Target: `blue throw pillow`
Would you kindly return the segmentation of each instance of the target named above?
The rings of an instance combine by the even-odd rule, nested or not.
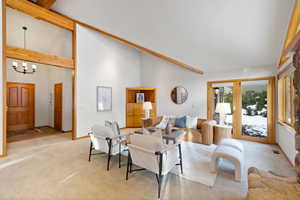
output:
[[[186,126],[186,121],[187,117],[185,115],[184,117],[178,118],[175,123],[175,126],[181,128],[185,128]]]

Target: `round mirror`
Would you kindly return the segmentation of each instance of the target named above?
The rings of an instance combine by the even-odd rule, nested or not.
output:
[[[178,86],[174,88],[171,93],[171,97],[172,101],[176,104],[182,104],[187,100],[188,96],[188,92],[185,87],[180,86]]]

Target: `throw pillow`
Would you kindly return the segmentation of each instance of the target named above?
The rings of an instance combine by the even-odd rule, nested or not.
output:
[[[197,124],[198,118],[197,117],[193,117],[187,116],[186,123],[186,128],[190,128],[197,129]]]
[[[175,123],[175,126],[181,128],[185,128],[186,126],[186,116],[180,118],[178,118]]]
[[[156,124],[156,128],[165,129],[167,126],[169,121],[169,117],[165,116],[164,115],[161,121],[157,126]]]
[[[176,122],[176,118],[174,117],[170,117],[168,123],[168,125],[174,127]]]

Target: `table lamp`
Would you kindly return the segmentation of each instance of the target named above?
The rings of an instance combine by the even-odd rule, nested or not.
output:
[[[225,125],[226,114],[230,114],[231,112],[231,108],[230,103],[217,103],[216,109],[215,112],[218,113],[219,113],[220,117],[219,124],[221,125]]]
[[[150,117],[150,110],[152,110],[152,103],[150,102],[144,102],[143,105],[143,110],[145,110],[145,119],[149,119]]]

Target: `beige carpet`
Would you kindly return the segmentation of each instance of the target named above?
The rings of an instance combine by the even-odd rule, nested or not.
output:
[[[208,186],[213,186],[216,180],[217,174],[215,173],[211,173],[210,170],[209,165],[211,158],[211,156],[213,152],[216,147],[215,145],[209,145],[211,146],[206,145],[198,144],[190,142],[184,142],[182,143],[183,165],[183,174],[180,173],[179,167],[172,170],[172,174],[173,173],[179,176],[188,180],[196,182],[201,183]]]
[[[123,163],[122,168],[118,168],[117,158],[113,158],[110,172],[106,172],[106,157],[100,156],[94,156],[91,162],[87,161],[88,157],[89,139],[84,139],[71,142],[69,134],[63,134],[14,143],[9,143],[9,157],[0,159],[0,200],[54,200],[103,200],[151,200],[156,199],[157,191],[157,183],[154,175],[148,171],[132,173],[128,181],[125,180],[126,164],[126,157],[122,157]],[[210,187],[194,181],[190,181],[173,174],[166,176],[163,186],[161,199],[168,200],[196,200],[200,199],[211,200],[236,200],[245,199],[247,194],[247,183],[246,178],[240,183],[234,181],[232,172],[229,167],[226,172],[220,171],[217,176],[214,186]],[[279,147],[256,143],[243,141],[246,151],[246,167],[256,166],[262,169],[272,170],[283,175],[294,175],[293,169],[282,154],[273,154],[272,149]]]

